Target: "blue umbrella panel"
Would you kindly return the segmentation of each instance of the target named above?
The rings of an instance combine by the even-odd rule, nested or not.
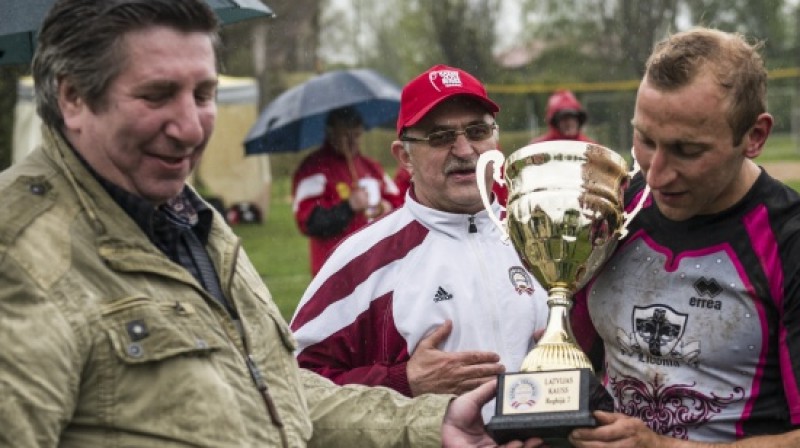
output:
[[[25,65],[29,64],[34,54],[38,30],[55,0],[3,0],[0,9],[0,65],[20,64]],[[270,17],[275,16],[271,9],[259,0],[206,0],[207,4],[215,11],[222,24],[226,24],[259,17]]]
[[[366,69],[354,69],[330,72],[317,76],[284,92],[265,107],[248,133],[244,143],[246,154],[289,152],[299,151],[322,143],[325,137],[325,122],[328,114],[331,110],[347,106],[354,107],[361,115],[366,130],[395,121],[399,112],[400,98],[400,88],[372,70]]]

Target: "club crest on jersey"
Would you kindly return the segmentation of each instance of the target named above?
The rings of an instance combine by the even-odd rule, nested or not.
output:
[[[534,291],[533,282],[529,273],[523,268],[519,266],[514,266],[509,269],[509,278],[516,292],[520,295],[524,293],[530,296]]]
[[[653,305],[645,307],[635,307],[631,317],[632,332],[628,333],[621,329],[618,330],[617,338],[621,345],[622,351],[630,355],[639,355],[641,361],[661,365],[675,365],[682,361],[692,365],[696,365],[700,352],[700,341],[683,341],[685,329],[688,319],[688,314],[680,313],[664,305]]]
[[[665,306],[654,305],[647,307],[636,307],[632,317],[635,336],[641,347],[646,347],[650,355],[662,357],[671,353],[683,334],[688,316],[687,314],[679,313]]]

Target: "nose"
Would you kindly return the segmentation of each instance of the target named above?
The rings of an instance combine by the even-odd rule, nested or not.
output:
[[[476,151],[472,144],[467,138],[464,131],[456,133],[456,140],[452,143],[451,148],[451,152],[456,155],[460,157],[467,157],[473,153],[476,153]]]
[[[648,153],[643,157],[639,158],[642,170],[646,175],[646,183],[653,189],[658,189],[663,188],[673,181],[675,177],[675,170],[671,167],[670,158],[668,152],[665,148],[658,146],[653,151]]]
[[[177,141],[181,146],[188,147],[196,146],[203,142],[205,138],[205,131],[203,125],[203,116],[206,112],[207,106],[199,105],[193,95],[183,95],[176,99],[174,106],[170,111],[171,115],[167,124],[166,129],[167,135]]]

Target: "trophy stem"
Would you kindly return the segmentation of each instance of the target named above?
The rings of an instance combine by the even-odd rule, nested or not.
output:
[[[535,348],[527,355],[522,364],[521,371],[526,372],[546,371],[582,368],[594,371],[588,358],[578,346],[574,337],[569,320],[569,311],[572,306],[571,293],[567,288],[557,286],[550,288],[547,302],[549,310],[548,321],[544,334],[539,340]]]

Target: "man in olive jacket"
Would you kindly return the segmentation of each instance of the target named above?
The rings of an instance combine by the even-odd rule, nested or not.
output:
[[[296,343],[236,237],[220,217],[184,182],[199,160],[213,129],[216,112],[216,16],[202,0],[59,0],[42,25],[33,66],[38,111],[44,122],[43,145],[0,177],[0,447],[180,447],[424,446],[492,444],[480,421],[479,406],[494,394],[490,386],[458,398],[430,395],[411,401],[383,388],[339,387],[297,366],[292,355]]]

